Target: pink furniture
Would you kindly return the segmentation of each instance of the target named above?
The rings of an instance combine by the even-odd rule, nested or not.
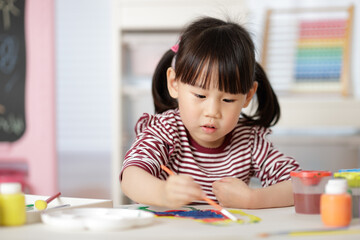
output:
[[[55,120],[55,51],[54,47],[55,43],[54,37],[55,33],[54,17],[54,0],[27,0],[25,8],[25,30],[26,52],[26,81],[25,94],[26,130],[23,136],[18,140],[12,143],[8,142],[0,142],[0,167],[5,165],[10,167],[14,164],[21,165],[25,165],[27,174],[26,181],[28,187],[27,191],[33,194],[44,195],[51,195],[58,191],[57,180],[56,128]]]

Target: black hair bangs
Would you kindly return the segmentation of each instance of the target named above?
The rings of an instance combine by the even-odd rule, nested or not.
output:
[[[210,88],[210,84],[215,84],[219,90],[233,94],[246,94],[253,87],[255,58],[253,44],[248,34],[245,39],[246,43],[244,43],[244,36],[239,36],[238,31],[234,31],[232,27],[239,27],[236,25],[219,26],[215,28],[211,28],[206,30],[195,39],[184,46],[183,47],[180,41],[179,54],[176,60],[175,67],[176,74],[180,81],[187,84],[199,86],[206,89]],[[251,49],[245,48],[250,45]]]

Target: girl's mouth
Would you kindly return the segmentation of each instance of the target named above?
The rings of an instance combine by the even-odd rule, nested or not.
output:
[[[207,133],[212,133],[216,131],[216,130],[215,126],[211,125],[204,125],[201,127],[204,132]]]

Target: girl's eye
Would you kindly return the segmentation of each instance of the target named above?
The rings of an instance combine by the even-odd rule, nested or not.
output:
[[[230,99],[223,99],[223,101],[227,103],[231,103],[235,101],[236,100]]]
[[[195,97],[203,99],[204,98],[206,97],[203,95],[198,94],[194,94],[195,96]]]

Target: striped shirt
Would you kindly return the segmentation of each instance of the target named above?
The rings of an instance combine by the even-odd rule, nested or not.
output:
[[[272,130],[262,127],[242,125],[240,120],[234,129],[226,136],[223,144],[217,148],[206,148],[201,146],[194,141],[187,132],[179,114],[179,110],[169,110],[161,114],[152,115],[144,114],[138,121],[135,128],[136,136],[136,140],[125,156],[122,171],[129,166],[136,166],[141,168],[158,178],[164,180],[168,177],[167,173],[161,170],[160,165],[165,165],[177,174],[187,174],[192,176],[195,181],[201,186],[210,199],[217,200],[212,191],[212,183],[215,181],[225,177],[233,177],[238,178],[249,184],[250,177],[255,177],[260,179],[262,186],[265,187],[286,180],[290,179],[290,172],[296,170],[300,169],[299,165],[293,158],[286,156],[275,148],[266,138],[266,137]]]

